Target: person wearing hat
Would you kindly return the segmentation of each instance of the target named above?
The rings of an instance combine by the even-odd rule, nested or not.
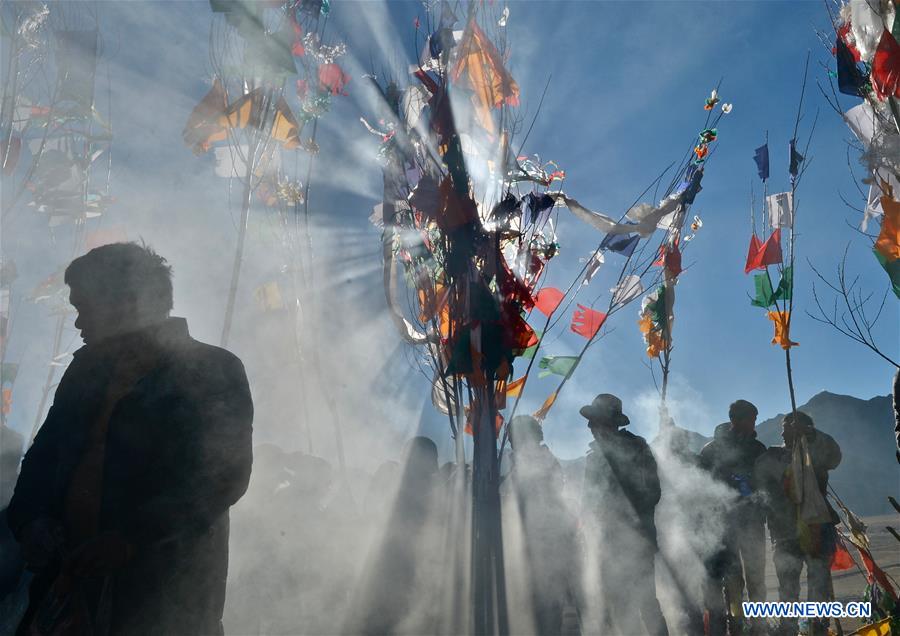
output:
[[[583,515],[585,524],[599,543],[599,569],[604,633],[667,635],[668,629],[656,595],[654,558],[658,551],[655,512],[661,493],[656,462],[645,439],[623,429],[631,422],[623,412],[621,399],[611,394],[602,394],[579,410],[594,437],[586,459],[583,493]]]
[[[566,604],[575,600],[573,592],[580,580],[576,573],[578,558],[575,523],[563,500],[564,479],[560,463],[543,441],[543,431],[540,422],[530,415],[517,415],[510,420],[511,467],[508,480],[516,502],[521,523],[532,604],[533,634],[559,634],[562,630],[563,611]]]

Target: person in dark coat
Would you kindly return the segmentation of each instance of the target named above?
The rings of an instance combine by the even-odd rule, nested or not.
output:
[[[6,508],[12,496],[22,456],[24,437],[0,420],[0,603],[17,589],[24,567],[21,551],[6,523]]]
[[[727,614],[732,633],[740,633],[742,618],[741,604],[745,585],[749,601],[764,601],[766,597],[765,572],[765,514],[755,493],[756,489],[753,479],[753,469],[756,461],[767,449],[757,438],[755,427],[758,410],[753,404],[745,400],[737,400],[729,406],[729,421],[716,427],[713,439],[701,449],[698,463],[717,481],[728,486],[737,498],[723,511],[724,545],[707,563],[710,580],[706,590],[706,605],[710,615],[710,636],[724,635],[726,616],[724,598],[728,600]],[[754,628],[759,630],[761,626],[754,624]]]
[[[800,577],[805,564],[807,572],[807,595],[809,601],[824,601],[833,600],[830,566],[836,545],[835,526],[840,520],[825,498],[827,491],[828,473],[839,465],[842,455],[839,445],[832,437],[814,427],[813,420],[805,413],[798,411],[785,415],[782,426],[783,446],[771,447],[757,459],[754,469],[754,480],[763,496],[770,536],[774,547],[773,559],[778,581],[780,601],[800,601]],[[795,469],[804,470],[806,455],[811,467],[810,480],[815,479],[813,493],[797,487]],[[797,634],[796,619],[782,619],[779,634]],[[814,636],[825,636],[828,627],[820,621],[811,621],[810,634]],[[820,495],[818,519],[810,518],[807,510],[816,494]]]
[[[656,462],[647,442],[643,438],[622,429],[629,424],[629,418],[622,413],[622,401],[612,394],[600,394],[592,403],[581,408],[580,414],[588,419],[588,425],[595,439],[587,456],[583,489],[583,514],[585,523],[591,525],[600,543],[600,578],[604,620],[603,633],[667,635],[668,629],[656,594],[655,557],[658,551],[655,510],[661,496],[660,484]]]
[[[225,350],[191,339],[184,319],[168,317],[172,304],[171,271],[165,260],[143,245],[121,243],[98,247],[71,263],[64,274],[84,342],[61,379],[51,409],[24,460],[8,513],[9,526],[22,545],[29,568],[35,571],[28,608],[18,633],[70,633],[123,635],[221,634],[228,557],[229,509],[246,491],[252,464],[251,436],[253,408],[246,375],[239,359]]]

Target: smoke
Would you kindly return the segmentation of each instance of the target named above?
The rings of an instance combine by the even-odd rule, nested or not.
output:
[[[225,619],[227,634],[252,634],[413,633],[459,634],[468,631],[471,516],[467,469],[444,462],[454,454],[446,420],[433,413],[422,353],[402,344],[386,311],[381,284],[380,232],[367,221],[383,187],[375,160],[380,142],[357,121],[362,114],[375,126],[383,103],[364,75],[374,73],[382,83],[404,73],[411,61],[409,33],[418,3],[334,3],[330,35],[351,45],[341,62],[351,79],[347,97],[336,97],[319,125],[319,149],[310,174],[310,245],[303,243],[310,283],[298,300],[289,293],[293,267],[277,215],[258,206],[252,209],[230,348],[245,362],[256,406],[254,468],[248,492],[232,510],[230,571]],[[144,240],[170,261],[175,275],[175,315],[187,317],[194,338],[218,343],[239,221],[240,185],[215,176],[212,156],[194,157],[180,137],[189,113],[209,87],[212,73],[207,40],[212,16],[207,2],[99,4],[100,25],[105,37],[95,88],[97,106],[114,128],[110,180],[115,201],[103,217],[89,221],[88,230],[123,228],[130,240]],[[520,467],[503,485],[504,552],[511,633],[534,633],[551,614],[567,630],[601,631],[600,562],[629,580],[644,576],[634,563],[638,545],[605,542],[590,527],[601,511],[583,505],[584,462],[566,463],[558,480],[550,462],[533,464],[510,457],[504,464]],[[532,136],[553,146],[575,100],[590,114],[591,137],[630,128],[622,142],[553,149],[563,155],[573,184],[598,183],[588,195],[623,208],[640,188],[621,184],[623,146],[660,147],[643,126],[623,126],[630,112],[615,100],[600,101],[610,77],[545,58],[547,41],[565,41],[574,10],[560,5],[540,11],[560,12],[536,38],[524,4],[513,4],[510,19],[511,67],[520,83],[542,86],[551,61],[555,78]],[[664,438],[653,446],[663,493],[655,515],[660,551],[654,562],[663,611],[671,625],[687,624],[686,609],[700,604],[705,562],[723,542],[720,515],[733,495],[694,466],[686,453]],[[20,274],[13,303],[17,310],[9,358],[22,363],[9,423],[29,436],[45,381],[55,319],[45,307],[23,300],[36,285],[73,257],[74,227],[53,228],[23,202],[3,229],[3,254],[16,260]],[[660,33],[650,21],[628,32],[627,64],[607,67],[619,82],[639,90],[629,97],[641,118],[715,42],[707,33],[722,31],[721,16],[686,21],[679,15],[683,31]],[[652,440],[659,418],[657,393],[633,388],[650,382],[610,362],[604,343],[567,386],[547,421],[549,447],[558,457],[581,457],[591,437],[577,411],[605,386],[620,388],[636,432]],[[675,374],[669,387],[668,408],[678,427],[710,433],[717,419],[701,395]],[[408,460],[404,447],[417,434],[436,442],[439,457],[429,468]],[[567,260],[587,253],[597,239],[574,225],[561,229]],[[281,306],[261,307],[255,291],[274,281],[283,291]],[[538,407],[552,379],[531,382],[523,406]],[[536,109],[538,94],[523,91],[525,129]],[[66,354],[81,345],[69,321],[60,348]],[[663,69],[660,81],[634,83],[648,68]],[[618,193],[595,178],[600,165],[606,182],[624,185]],[[602,511],[608,517],[631,514],[624,507]],[[483,187],[491,176],[483,170],[474,174]],[[653,8],[673,17],[682,9]],[[553,353],[573,353],[564,341]],[[642,43],[657,42],[650,58]],[[610,287],[598,275],[596,289]]]

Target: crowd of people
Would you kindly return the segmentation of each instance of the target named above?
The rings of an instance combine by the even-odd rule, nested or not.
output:
[[[380,634],[465,634],[469,550],[468,465],[440,464],[436,443],[424,437],[411,438],[400,460],[383,462],[361,490],[321,458],[268,445],[252,447],[253,406],[242,364],[232,353],[192,340],[183,319],[168,317],[172,306],[171,272],[163,259],[143,245],[119,244],[98,248],[72,262],[65,275],[85,343],[66,372],[44,425],[19,465],[22,440],[4,441],[4,485],[16,480],[15,492],[2,492],[3,519],[11,534],[0,533],[3,597],[9,597],[28,580],[28,601],[17,634],[272,634],[325,633]],[[620,398],[603,393],[579,411],[592,435],[580,489],[575,489],[544,440],[541,422],[530,416],[514,416],[509,427],[511,450],[503,457],[502,503],[513,632],[543,634],[764,634],[774,627],[742,617],[741,600],[766,600],[766,527],[773,547],[780,600],[799,601],[802,569],[806,568],[808,600],[831,600],[830,562],[836,548],[836,516],[826,499],[829,472],[840,464],[841,448],[804,413],[796,410],[783,418],[783,445],[767,448],[755,438],[756,406],[737,399],[711,441],[695,454],[675,423],[664,421],[655,446],[631,432]],[[674,524],[659,510],[668,488],[669,505],[689,511],[709,492],[715,504]],[[674,532],[704,537],[676,555],[664,548]],[[673,474],[699,474],[688,488],[669,489]],[[773,629],[794,636],[797,623],[787,619]],[[809,633],[826,635],[826,624],[813,622]],[[684,551],[697,567],[688,574]]]

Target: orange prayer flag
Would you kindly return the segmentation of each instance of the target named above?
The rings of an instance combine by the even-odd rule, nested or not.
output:
[[[472,416],[474,409],[470,409],[466,421],[463,432],[469,435],[473,435]],[[504,423],[504,417],[498,412],[495,419],[495,436],[499,436],[501,430]]]
[[[224,84],[217,78],[209,92],[193,110],[183,131],[183,138],[186,144],[198,155],[205,153],[213,142],[225,140],[228,132],[218,124],[218,118],[224,114],[227,105]]]
[[[516,107],[519,103],[519,87],[505,67],[500,54],[477,24],[473,18],[469,23],[459,47],[461,53],[452,74],[453,81],[458,81],[464,72],[467,76],[468,82],[473,92],[472,99],[477,120],[487,132],[493,134],[496,130],[490,110],[505,104]]]
[[[533,415],[536,419],[540,420],[544,419],[554,404],[557,398],[558,393],[556,389],[554,392],[549,395],[542,405]]]
[[[799,345],[799,343],[790,340],[789,335],[790,312],[784,311],[767,311],[768,319],[774,323],[775,333],[771,343],[781,345],[782,348],[786,350],[793,346]]]
[[[2,406],[0,406],[0,410],[4,416],[10,414],[12,399],[12,388],[3,388],[2,391]]]
[[[506,393],[507,397],[518,397],[521,393],[526,380],[527,376],[524,376],[506,385]]]
[[[875,244],[875,248],[885,259],[889,263],[900,258],[900,203],[892,198],[892,188],[883,182],[882,187],[884,193],[881,198],[883,214],[880,232]]]
[[[298,123],[285,99],[282,97],[277,101],[275,116],[272,127],[271,135],[274,140],[282,143],[286,149],[297,149],[300,145],[300,133],[301,127]]]

